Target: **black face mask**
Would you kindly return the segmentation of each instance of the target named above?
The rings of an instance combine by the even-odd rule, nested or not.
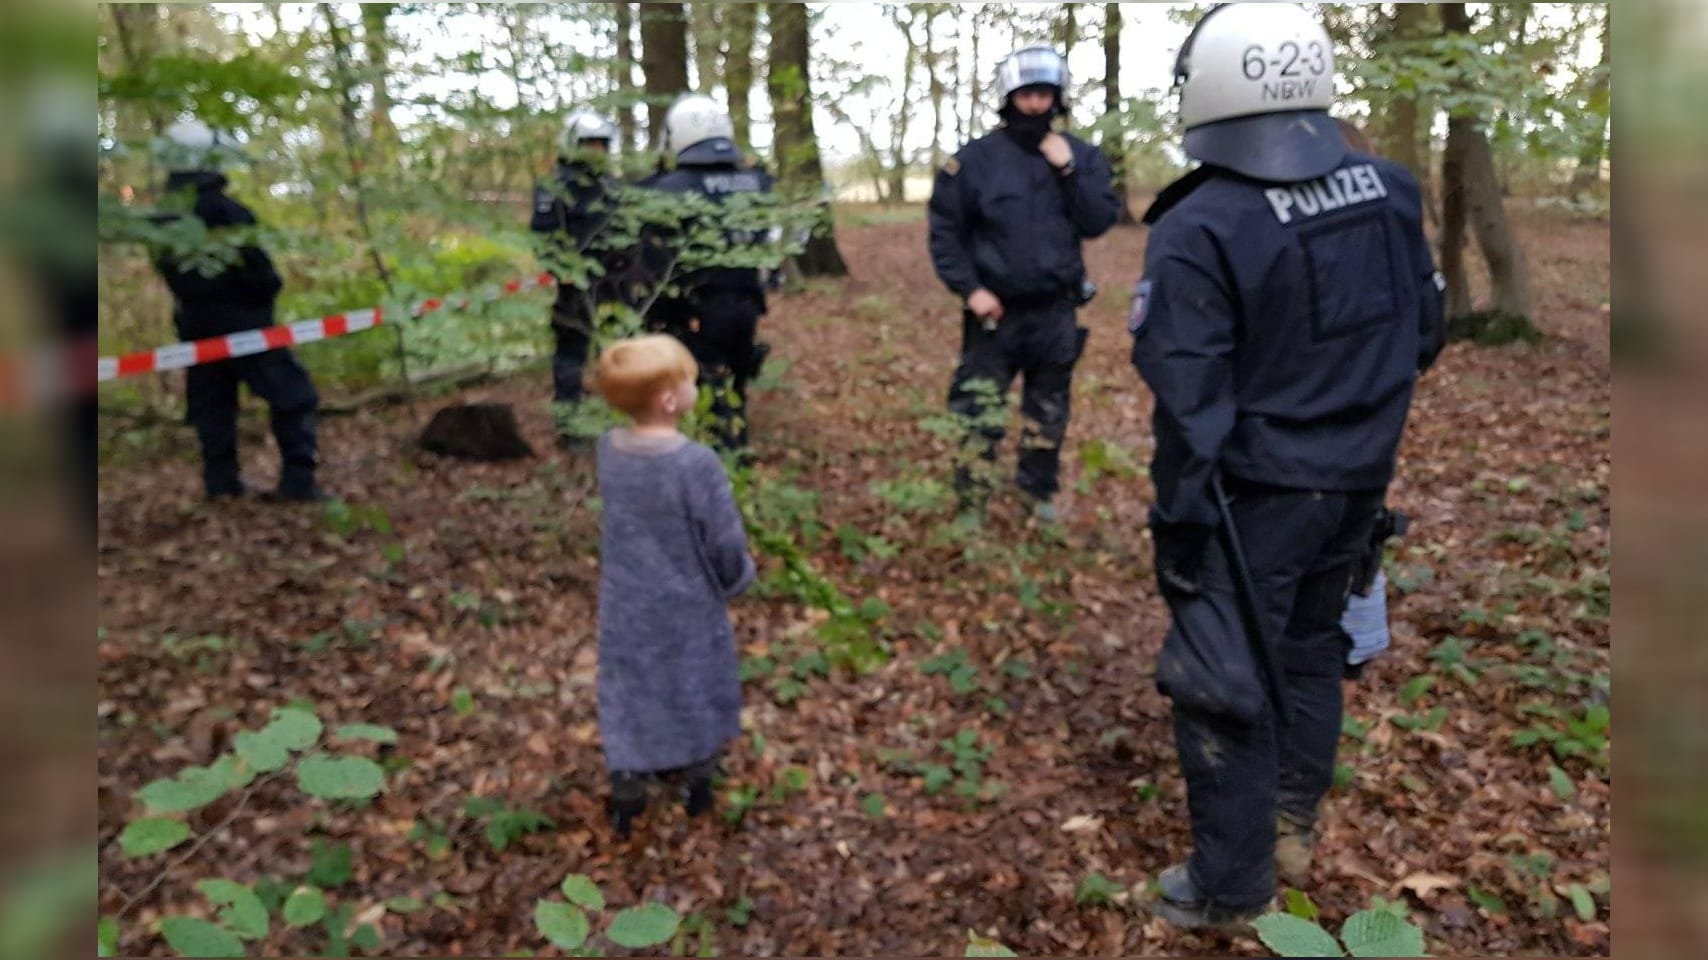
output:
[[[1004,107],[1000,115],[1005,123],[1003,130],[1022,148],[1029,151],[1037,150],[1043,139],[1051,132],[1053,116],[1049,113],[1038,115],[1025,114],[1011,107]]]

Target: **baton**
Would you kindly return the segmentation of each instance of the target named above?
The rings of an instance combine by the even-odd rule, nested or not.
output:
[[[1279,727],[1286,727],[1290,721],[1289,701],[1282,673],[1276,661],[1259,612],[1255,587],[1219,471],[1211,476],[1211,485],[1220,515],[1226,548],[1228,552],[1240,611],[1255,661],[1268,689]]]

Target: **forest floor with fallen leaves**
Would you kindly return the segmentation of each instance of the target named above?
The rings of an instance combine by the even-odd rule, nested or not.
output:
[[[956,307],[931,275],[918,210],[844,223],[839,236],[855,276],[777,297],[762,327],[774,358],[753,404],[756,498],[858,613],[888,660],[864,675],[822,656],[814,630],[825,619],[764,554],[760,589],[732,607],[747,678],[744,736],[730,747],[718,816],[687,821],[678,805],[655,806],[629,843],[615,843],[605,822],[594,696],[598,513],[589,456],[556,447],[543,371],[468,389],[456,398],[514,403],[536,458],[477,466],[413,452],[408,441],[445,396],[324,421],[324,480],[344,501],[332,508],[201,502],[192,434],[162,429],[150,455],[103,470],[98,564],[101,911],[109,914],[156,876],[165,858],[127,859],[116,840],[146,783],[215,758],[285,703],[311,703],[325,722],[381,724],[397,731],[384,791],[370,803],[324,803],[271,785],[125,917],[122,953],[165,953],[150,925],[163,914],[207,912],[194,883],[205,876],[293,885],[309,874],[380,932],[385,955],[552,953],[534,923],[534,905],[571,872],[591,875],[615,908],[661,900],[689,918],[675,950],[732,954],[960,955],[972,930],[1025,954],[1264,955],[1256,940],[1184,934],[1143,915],[1136,890],[1188,851],[1188,825],[1167,707],[1151,676],[1166,621],[1142,531],[1149,498],[1149,397],[1129,364],[1125,298],[1141,263],[1143,231],[1124,227],[1087,248],[1091,273],[1105,291],[1081,316],[1093,334],[1075,381],[1059,531],[1029,525],[1010,494],[981,533],[957,532],[944,490],[949,446],[934,430],[959,345]],[[1520,214],[1544,342],[1488,349],[1455,343],[1420,386],[1391,503],[1414,518],[1389,562],[1394,649],[1350,687],[1340,766],[1308,894],[1330,928],[1379,897],[1405,904],[1437,955],[1607,955],[1610,950],[1610,406],[1607,223],[1533,211]],[[244,458],[251,485],[268,484],[277,469],[261,412],[244,417]],[[496,847],[478,796],[552,821]],[[315,930],[276,926],[250,952],[308,956],[323,948]],[[233,813],[227,799],[189,817],[199,834]]]

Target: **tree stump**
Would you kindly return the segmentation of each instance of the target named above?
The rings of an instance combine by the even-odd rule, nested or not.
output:
[[[429,452],[454,458],[487,462],[503,461],[534,456],[534,450],[522,436],[511,405],[498,403],[455,404],[437,411],[418,439],[419,447]]]

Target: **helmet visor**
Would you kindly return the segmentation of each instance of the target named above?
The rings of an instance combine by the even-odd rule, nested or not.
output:
[[[1341,164],[1349,150],[1337,123],[1324,111],[1296,111],[1233,118],[1202,125],[1185,132],[1184,151],[1195,159],[1265,181],[1289,183],[1321,177]]]

